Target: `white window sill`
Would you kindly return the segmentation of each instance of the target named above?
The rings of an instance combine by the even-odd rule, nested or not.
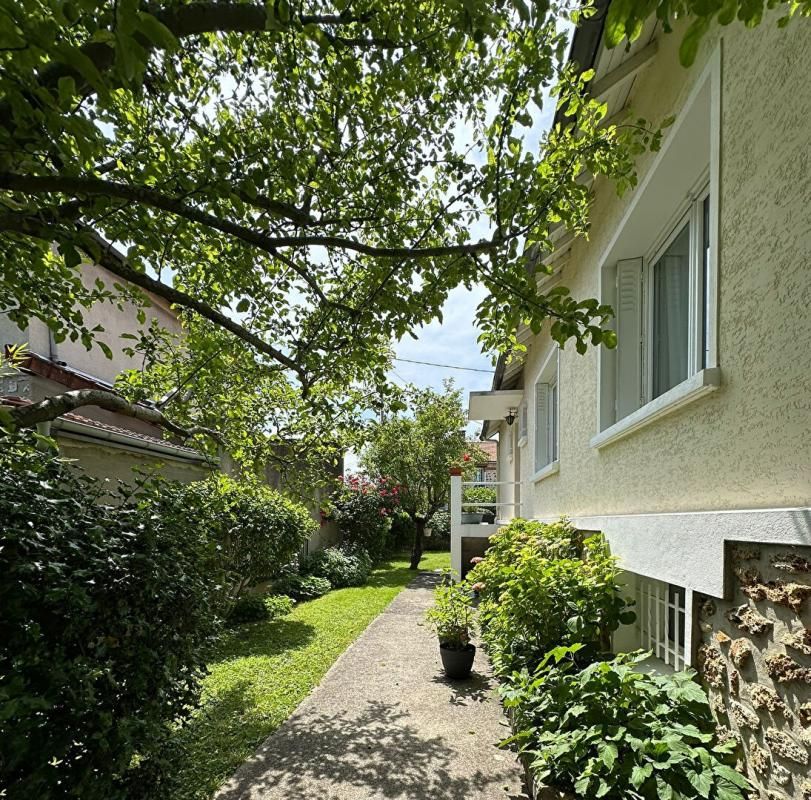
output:
[[[532,483],[537,483],[550,476],[558,473],[560,464],[559,460],[555,460],[536,472],[530,479]]]
[[[668,391],[599,433],[590,440],[590,446],[599,449],[625,437],[703,396],[717,389],[721,383],[721,372],[718,367],[703,369]]]
[[[518,439],[517,446],[518,448],[522,448],[526,445],[527,441],[527,438],[525,434]]]

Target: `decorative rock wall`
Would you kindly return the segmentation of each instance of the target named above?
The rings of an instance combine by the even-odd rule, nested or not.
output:
[[[724,737],[737,740],[742,764],[764,800],[811,800],[811,548],[731,542],[726,550],[727,574],[732,576],[726,600],[697,595],[696,599],[698,634],[697,662],[700,674],[707,689],[714,714]]]

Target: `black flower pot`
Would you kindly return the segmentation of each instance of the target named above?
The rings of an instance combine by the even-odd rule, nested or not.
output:
[[[474,662],[476,647],[472,644],[467,644],[462,649],[445,644],[440,644],[440,653],[445,673],[448,678],[453,679],[463,679],[469,677]]]

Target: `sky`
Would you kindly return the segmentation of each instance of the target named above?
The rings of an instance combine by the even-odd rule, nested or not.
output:
[[[463,392],[463,404],[466,410],[470,391],[491,390],[494,367],[492,357],[482,353],[477,340],[479,333],[475,324],[476,307],[487,295],[487,290],[480,285],[471,290],[458,287],[450,293],[443,307],[443,322],[435,321],[415,332],[417,339],[407,335],[394,344],[395,359],[388,377],[394,383],[401,386],[410,383],[422,388],[429,387],[441,391],[443,380],[450,377]],[[556,104],[546,95],[542,112],[533,105],[529,108],[533,121],[532,127],[523,130],[525,148],[537,151],[541,137],[551,127]],[[351,451],[345,455],[345,472],[350,473],[358,469],[358,455]],[[456,135],[458,148],[464,151],[471,140],[462,127]],[[467,427],[468,439],[478,439],[481,423],[473,420]],[[464,370],[410,363],[411,360],[468,368]],[[486,228],[471,230],[471,241],[487,235]]]

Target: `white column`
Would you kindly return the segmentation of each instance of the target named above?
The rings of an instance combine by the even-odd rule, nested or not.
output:
[[[450,481],[450,529],[451,551],[451,569],[457,581],[462,575],[462,549],[461,545],[462,527],[461,521],[462,507],[462,476],[458,474],[451,474]]]

